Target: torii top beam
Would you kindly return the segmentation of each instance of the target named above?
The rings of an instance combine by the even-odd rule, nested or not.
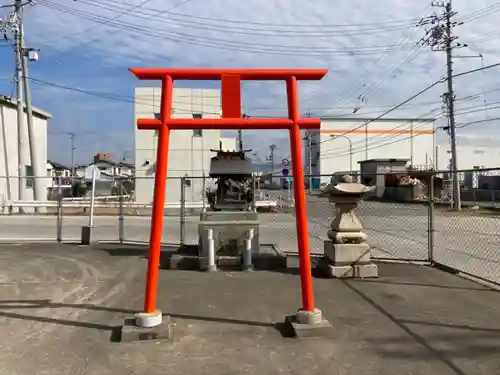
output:
[[[286,118],[241,118],[241,80],[248,80],[264,81],[273,80],[281,80],[293,85],[294,97],[297,90],[297,80],[320,80],[327,74],[328,70],[320,69],[190,69],[168,68],[130,68],[129,70],[138,78],[142,80],[161,80],[163,83],[160,119],[137,119],[137,129],[146,130],[158,130],[165,126],[172,130],[201,129],[219,129],[223,130],[248,129],[289,129],[295,124],[301,129],[318,129],[320,125],[320,118],[301,118],[297,116]],[[171,99],[174,80],[221,80],[222,118],[183,119],[170,117]],[[292,100],[287,90],[289,112],[291,106],[295,107],[292,112],[298,111],[298,97]],[[166,108],[164,102],[170,96],[170,108]]]
[[[191,69],[169,68],[131,68],[130,70],[138,79],[145,80],[161,80],[169,75],[173,80],[221,80],[224,75],[240,76],[240,80],[286,80],[292,76],[299,80],[321,80],[327,74],[328,70],[320,69]]]

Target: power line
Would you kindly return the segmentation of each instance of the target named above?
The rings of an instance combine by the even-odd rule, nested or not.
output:
[[[378,27],[364,28],[357,27],[355,30],[350,30],[343,27],[339,30],[320,30],[325,28],[319,25],[312,30],[301,30],[297,31],[296,28],[290,30],[284,29],[254,28],[222,25],[221,22],[210,23],[197,21],[194,21],[190,18],[179,18],[163,15],[169,13],[168,9],[166,10],[157,10],[153,13],[145,13],[144,9],[135,12],[129,16],[141,19],[150,19],[152,14],[159,13],[155,18],[164,20],[168,20],[169,24],[178,25],[189,28],[221,32],[229,32],[238,34],[263,36],[310,37],[341,35],[357,35],[381,33],[398,30],[402,30],[411,25],[411,22],[407,25],[396,25],[392,26],[386,25],[382,25]],[[113,11],[117,10],[117,5],[108,5],[102,2],[79,0],[79,2],[90,6]],[[46,0],[48,4],[51,1]],[[126,6],[125,9],[131,9]]]
[[[496,118],[491,118],[480,120],[470,122],[461,124],[457,124],[456,128],[464,128],[470,125],[475,124],[488,122],[500,120],[500,117],[494,117]]]
[[[146,4],[152,0],[143,0],[141,3],[137,4],[126,10],[117,14],[117,15],[109,19],[112,21],[116,20],[124,15],[125,15]],[[102,25],[97,24],[89,27],[84,30],[81,31],[69,36],[65,37],[66,38],[71,38],[84,34],[101,26],[103,25],[101,24]],[[73,0],[76,1],[78,0]]]
[[[341,90],[341,91],[334,100],[334,104],[338,103],[344,96],[350,97],[366,86],[365,80],[378,69],[379,65],[384,59],[386,54],[382,52],[377,60],[372,66],[370,70],[365,70],[365,72],[358,78],[354,84],[346,84],[345,88]],[[392,45],[395,48],[404,44],[408,38]],[[424,16],[427,10],[430,6],[430,4],[422,11],[421,16]],[[416,47],[413,46],[412,49]],[[359,87],[356,89],[357,85]],[[363,96],[361,94],[359,97]]]
[[[371,119],[360,125],[342,134],[341,136],[344,136],[349,133],[367,126],[367,125],[382,118],[388,114],[403,106],[407,103],[426,92],[435,86],[440,83],[445,82],[444,78],[435,82],[412,96],[399,104],[386,111],[385,111],[380,115],[373,119]],[[331,140],[326,140],[319,143],[323,143],[326,142]]]
[[[483,8],[482,8],[462,18],[462,21],[469,21],[476,20],[495,13],[499,11],[500,11],[500,3],[496,3]]]
[[[422,127],[429,123],[435,122],[435,121],[443,117],[439,116],[433,118],[429,118],[432,114],[440,109],[439,107],[431,110],[423,114],[416,117],[415,121],[421,120],[416,124],[421,123],[422,125],[415,126],[412,123],[412,129],[414,130]],[[409,124],[408,121],[404,121],[391,128],[381,132],[380,134],[371,137],[372,140],[385,134],[390,134],[395,131],[404,127],[406,128]],[[360,140],[358,141],[350,143],[355,146],[363,144],[366,146],[359,148],[360,151],[364,149],[369,149],[364,140]],[[400,136],[400,134],[396,134],[389,137],[382,137],[378,142]],[[331,152],[327,152],[326,155],[332,154]],[[339,150],[332,150],[332,152],[336,152]],[[335,139],[328,139],[329,142]]]
[[[372,22],[366,23],[342,24],[289,24],[271,23],[252,21],[231,20],[227,19],[202,16],[197,15],[180,13],[168,11],[167,13],[173,16],[184,18],[201,20],[212,21],[219,24],[221,23],[253,25],[262,26],[271,26],[289,28],[343,28],[348,27],[371,26],[381,26],[400,23],[407,24],[411,24],[418,21],[418,18],[413,18],[397,20]],[[116,6],[124,5],[121,1],[113,0],[103,0],[99,1],[95,0],[96,3],[101,3],[105,2],[113,4]],[[158,11],[158,9],[153,9],[144,7],[143,10],[154,12]]]
[[[490,119],[474,121],[462,124],[459,124],[462,126],[457,126],[457,128],[462,128],[472,124],[481,123],[492,121],[496,120],[500,118],[490,118]],[[348,149],[340,151],[336,150],[334,151],[325,153],[325,155],[329,155],[330,157],[337,156],[343,156],[347,155]],[[409,137],[406,137],[396,141],[383,144],[380,147],[384,147],[388,145],[406,140],[412,137],[414,138],[426,134],[415,134]],[[415,130],[422,127],[429,122],[438,120],[446,117],[444,114],[433,119],[425,120],[422,125],[414,127]],[[393,130],[397,130],[403,126],[407,126],[409,124],[406,122],[400,125],[381,133],[381,135],[385,134],[389,134]],[[380,144],[384,141],[396,138],[402,135],[398,134],[395,134],[397,135],[392,135],[379,140],[375,145]],[[457,114],[456,118],[457,117],[468,114],[481,111],[481,110],[478,111],[470,111]],[[364,143],[362,140],[357,142],[353,142],[353,145],[356,145]],[[368,149],[369,150],[377,149],[378,147],[373,147],[373,143]],[[361,152],[365,149],[360,147],[355,153]],[[425,114],[416,117],[420,118],[427,115]],[[500,109],[500,106],[491,108],[494,109]],[[437,111],[440,108],[437,108],[429,112]],[[375,135],[372,139],[377,137]]]
[[[395,65],[391,68],[387,74],[388,77],[395,71],[399,69],[403,63],[411,61],[416,57],[420,49],[421,45],[422,44],[418,43],[417,48],[409,52],[407,56],[397,65]],[[374,87],[366,92],[361,94],[359,97],[363,101],[367,100],[369,96],[373,95],[377,90],[381,88],[387,79],[381,78],[378,83],[376,83]],[[431,5],[429,4],[424,10],[421,15],[422,18],[417,26],[432,24],[437,21],[440,17],[433,16],[427,17],[423,17],[427,10]],[[472,14],[474,15],[478,13],[477,12]],[[485,10],[490,8],[484,8]],[[500,3],[497,5],[500,6]]]
[[[437,85],[445,82],[448,80],[445,78],[441,78],[412,96],[397,105],[394,106],[390,109],[384,112],[380,115],[373,119],[371,119],[356,127],[342,134],[344,136],[349,133],[360,129],[367,126],[369,124],[382,118],[388,114],[394,111],[408,103],[412,100],[426,92]],[[480,68],[467,71],[452,75],[451,78],[467,75],[475,72],[490,69],[495,67],[500,66],[500,62],[486,66]],[[326,140],[319,143],[327,142],[331,140]]]
[[[144,0],[138,4],[128,8],[110,19],[110,21],[114,21],[121,17],[139,9],[151,1],[152,0]],[[97,28],[108,24],[104,23],[102,24],[97,24],[90,27],[84,30],[72,35],[63,37],[63,39],[72,38],[86,33]],[[182,5],[189,3],[194,0],[184,0],[174,5],[167,9],[167,11],[174,9]],[[89,43],[93,40],[89,39],[88,41],[80,45],[80,47]],[[81,2],[86,3],[85,1],[79,0],[77,1]],[[154,15],[155,16],[162,14],[160,13]],[[147,19],[151,19],[153,16],[152,16]],[[116,6],[115,8],[111,10],[116,10]]]
[[[171,41],[190,44],[244,52],[288,56],[324,56],[328,54],[343,55],[367,55],[382,52],[390,52],[400,50],[404,50],[411,47],[402,47],[398,49],[391,49],[386,46],[360,47],[348,47],[337,50],[314,46],[299,46],[263,43],[244,41],[246,42],[183,33],[172,30],[162,30],[121,21],[114,21],[102,16],[77,10],[57,4],[48,5],[49,1],[41,0],[40,4],[63,13],[73,15],[81,18],[88,19],[99,24],[103,24],[133,33]],[[58,48],[51,45],[51,48]]]
[[[149,103],[150,102],[137,101],[132,97],[119,94],[82,89],[40,79],[32,77],[28,79],[35,83],[46,85],[64,90],[67,90],[80,93],[87,95],[99,97],[106,99],[131,103],[144,104],[153,107],[153,104]],[[368,120],[368,124],[379,119],[396,110],[404,106],[412,100],[438,84],[447,81],[444,79],[437,81],[423,90],[403,102],[396,105],[384,105],[383,107],[390,107],[389,110],[385,110],[382,114],[375,118]],[[409,107],[413,107],[436,104],[440,102],[437,101],[417,103]],[[484,69],[489,69],[495,67],[500,66],[500,62],[489,66],[485,66]],[[478,70],[478,68],[470,71],[457,74],[456,76],[469,74]],[[482,107],[480,105],[462,108],[459,111]],[[475,93],[470,95],[456,100],[466,100],[467,98],[474,97]],[[357,130],[365,126],[366,123],[364,123],[351,131]],[[489,92],[500,91],[500,88],[487,91]],[[210,112],[210,114],[215,114],[220,115],[220,112]],[[254,109],[258,108],[263,109],[267,109],[264,107],[255,107]],[[330,107],[318,108],[316,109],[325,109]],[[354,117],[351,115],[347,115],[344,117]],[[337,117],[342,117],[342,115],[338,115]],[[494,102],[490,104],[497,104]],[[496,109],[494,107],[490,109]]]

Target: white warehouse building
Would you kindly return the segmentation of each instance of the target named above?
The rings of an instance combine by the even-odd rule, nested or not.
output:
[[[166,202],[175,204],[181,201],[181,187],[180,176],[190,177],[190,182],[186,188],[186,202],[198,203],[204,199],[204,193],[203,176],[208,176],[211,158],[216,155],[210,149],[219,150],[221,143],[224,150],[236,150],[236,138],[223,138],[220,130],[173,130],[170,135],[166,193]],[[154,182],[157,146],[157,136],[156,131],[140,130],[135,125],[135,171],[136,175],[135,198],[138,203],[151,203],[153,199]],[[172,118],[208,118],[221,117],[221,98],[219,89],[207,89],[173,88],[173,105]],[[161,88],[157,87],[140,87],[135,89],[135,119],[158,117],[160,112]]]
[[[461,144],[460,139],[457,139],[457,168],[460,170],[469,170],[479,168],[500,168],[500,148],[496,147],[466,144]],[[450,168],[451,156],[451,147],[448,141],[447,143],[441,143],[437,145],[437,164],[439,170],[446,170]]]
[[[7,202],[19,200],[19,177],[18,138],[17,113],[17,100],[1,95],[0,96],[0,210],[5,207]],[[47,189],[52,183],[51,177],[46,177],[47,167],[47,121],[52,118],[51,114],[33,107],[33,114],[35,137],[37,144],[37,160],[40,164],[39,169],[44,172],[44,176],[36,176],[44,179],[44,185]],[[24,128],[24,136],[22,140],[25,146],[23,156],[28,164],[24,166],[25,174],[28,178],[24,182],[24,195],[27,200],[34,201],[33,186],[33,179],[28,177],[33,175],[33,171],[30,152],[28,136],[27,117],[25,113],[23,122]]]
[[[367,118],[330,117],[321,119],[321,129],[312,132],[311,148],[312,166],[311,174],[322,175],[321,182],[326,183],[331,175],[337,172],[359,171],[359,162],[364,160],[377,159],[408,159],[411,164],[419,168],[427,168],[436,166],[435,118],[399,118],[374,120]],[[306,148],[306,161],[309,156]]]

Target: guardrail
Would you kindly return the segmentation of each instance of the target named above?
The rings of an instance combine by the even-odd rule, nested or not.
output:
[[[14,201],[5,202],[4,207],[8,209],[23,207],[37,207],[56,208],[60,206],[58,201]],[[94,207],[99,208],[117,208],[121,207],[128,208],[152,208],[152,203],[143,203],[127,201],[119,202],[109,202],[101,203],[94,202]],[[63,206],[70,208],[83,208],[91,206],[91,200],[81,200],[79,201],[64,201]],[[258,208],[275,208],[279,206],[278,202],[273,200],[269,200],[265,201],[256,201],[254,205]],[[184,202],[184,207],[188,209],[200,209],[204,207],[208,207],[208,203],[198,202]],[[166,202],[164,206],[166,208],[181,208],[181,202]]]
[[[133,197],[130,195],[115,195],[111,196],[98,196],[94,197],[95,201],[101,200],[105,201],[114,200],[120,200],[118,199],[122,198],[125,200],[131,200],[129,199]],[[64,201],[89,201],[91,200],[87,197],[66,197],[61,199]]]

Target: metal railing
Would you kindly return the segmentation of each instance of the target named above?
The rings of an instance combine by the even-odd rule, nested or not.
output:
[[[475,178],[487,170],[458,171],[466,177],[462,179],[462,208],[459,212],[452,210],[448,192],[450,188],[443,173],[432,171],[416,171],[412,174],[394,173],[370,175],[379,186],[359,204],[356,212],[364,227],[374,258],[421,261],[455,270],[500,285],[500,237],[497,232],[500,227],[500,177],[489,176]],[[48,196],[45,202],[9,199],[16,194],[7,194],[5,181],[0,176],[0,241],[80,241],[82,226],[87,225],[91,202],[87,191],[83,197]],[[93,203],[93,238],[98,241],[141,242],[147,243],[149,239],[153,178],[117,179],[109,183],[109,189],[97,189]],[[294,213],[293,185],[281,177],[255,179],[256,188],[253,209],[268,208],[261,215],[259,234],[261,244],[273,244],[283,251],[292,253],[297,251],[296,223]],[[207,178],[186,176],[168,179],[163,241],[169,244],[198,244],[199,213],[209,206],[204,192],[214,182]],[[321,255],[335,209],[319,188],[313,188],[311,193],[306,195],[310,249],[312,254]],[[314,179],[326,183],[332,176],[315,176]],[[35,208],[43,208],[42,212],[36,212]],[[466,176],[476,174],[472,180]]]

